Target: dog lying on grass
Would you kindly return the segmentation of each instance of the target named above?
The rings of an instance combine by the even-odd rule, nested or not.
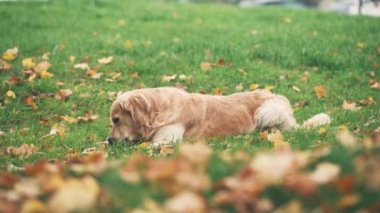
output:
[[[290,103],[286,97],[263,90],[259,90],[251,92],[243,92],[225,96],[216,96],[191,93],[175,88],[164,87],[162,88],[154,88],[140,89],[126,92],[119,96],[112,104],[110,116],[112,124],[112,128],[109,136],[107,140],[111,144],[121,140],[132,142],[143,140],[146,141],[152,141],[152,147],[158,147],[172,142],[176,142],[184,138],[208,138],[245,133],[268,128],[277,128],[281,130],[288,130],[299,127],[294,117]],[[330,123],[330,118],[325,114],[320,114],[305,122],[303,126],[315,126]]]

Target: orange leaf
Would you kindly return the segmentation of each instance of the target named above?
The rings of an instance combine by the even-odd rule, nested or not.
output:
[[[325,87],[326,86],[320,85],[318,85],[314,87],[314,91],[316,95],[319,99],[326,96],[327,91]]]

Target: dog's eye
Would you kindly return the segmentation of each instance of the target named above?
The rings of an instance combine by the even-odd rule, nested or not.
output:
[[[119,122],[119,118],[117,117],[113,118],[112,117],[112,121],[115,125],[116,124]]]

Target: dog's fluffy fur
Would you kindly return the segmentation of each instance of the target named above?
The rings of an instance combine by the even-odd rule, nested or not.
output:
[[[159,146],[170,142],[177,141],[185,137],[198,138],[207,138],[245,133],[266,128],[276,127],[282,130],[288,130],[298,126],[295,119],[288,99],[283,96],[274,94],[264,90],[249,92],[236,93],[228,96],[217,96],[189,93],[176,88],[168,88],[152,88],[135,90],[127,92],[121,95],[113,102],[110,115],[112,122],[112,129],[109,137],[109,141],[114,141],[122,139],[131,141],[140,140],[151,140],[154,146]]]

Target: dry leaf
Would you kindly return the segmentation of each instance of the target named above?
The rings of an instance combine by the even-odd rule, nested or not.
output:
[[[18,77],[14,76],[10,76],[7,81],[8,84],[11,85],[21,85],[23,83],[22,79],[21,79]]]
[[[303,122],[302,128],[311,128],[323,125],[327,125],[331,123],[331,119],[330,116],[324,113],[321,113],[314,116]]]
[[[165,156],[173,154],[175,151],[173,147],[171,146],[160,146],[160,153],[159,151],[160,155],[161,155]]]
[[[361,109],[361,107],[357,107],[355,102],[351,102],[344,100],[342,106],[343,109],[346,110],[353,111],[357,111]]]
[[[188,191],[184,191],[186,192],[182,192],[175,196],[175,197],[171,198],[165,202],[165,211],[171,213],[180,213],[178,212],[187,213],[199,213],[206,212],[206,205],[204,199],[196,193]]]
[[[56,93],[55,98],[59,100],[66,100],[73,94],[71,90],[69,89],[63,89],[61,90],[60,90]]]
[[[61,116],[61,118],[62,120],[71,124],[72,123],[74,123],[78,120],[74,118],[66,115],[63,116]]]
[[[36,199],[29,199],[23,203],[20,213],[42,213],[47,212],[47,208],[44,203]]]
[[[98,79],[104,74],[100,73],[99,73],[93,70],[87,70],[86,73],[87,76],[93,79]]]
[[[337,136],[338,141],[344,146],[350,148],[355,147],[357,144],[357,139],[348,129],[344,128],[338,132],[336,138]]]
[[[26,105],[27,105],[33,108],[33,109],[37,109],[38,107],[36,103],[34,101],[34,96],[28,96],[25,100]]]
[[[364,99],[362,99],[359,101],[360,105],[365,106],[373,105],[377,103],[376,102],[373,98],[374,97],[368,96],[368,98]]]
[[[211,70],[211,63],[209,62],[202,62],[200,65],[201,70],[203,71],[207,71]]]
[[[7,154],[9,154],[20,157],[22,159],[28,158],[31,155],[37,152],[38,150],[38,148],[33,144],[23,144],[19,147],[7,147]]]
[[[217,96],[222,95],[222,93],[223,93],[221,88],[217,87],[218,88],[215,88],[213,92],[214,94],[215,95],[219,95]]]
[[[46,71],[50,68],[51,64],[50,63],[46,61],[43,61],[39,63],[34,67],[34,70],[38,73],[45,71]]]
[[[18,48],[16,47],[15,47],[11,49],[8,49],[3,53],[2,58],[7,61],[11,61],[15,59],[17,56],[18,52]]]
[[[316,95],[319,99],[325,97],[327,92],[325,87],[323,85],[319,85],[314,87],[314,91]]]
[[[113,58],[113,56],[108,56],[110,57],[106,57],[98,59],[98,61],[97,62],[101,64],[108,64],[112,62]]]
[[[297,92],[301,92],[301,91],[298,87],[293,85],[292,88],[293,90]]]
[[[260,85],[256,83],[253,83],[249,85],[249,90],[252,91],[253,91],[259,88],[260,86]]]
[[[235,90],[236,92],[240,92],[243,91],[244,87],[243,87],[242,83],[239,83],[239,84],[235,86]]]
[[[51,129],[48,136],[59,135],[60,137],[64,137],[65,135],[66,130],[66,126],[62,124],[56,123],[58,124],[54,124]],[[44,137],[46,137],[45,135]]]
[[[326,162],[318,164],[316,170],[312,173],[310,175],[311,178],[315,183],[320,184],[324,184],[328,183],[337,179],[341,170],[341,168],[337,165],[332,163]]]
[[[72,178],[68,179],[60,189],[52,195],[48,202],[48,208],[50,212],[65,213],[77,211],[82,212],[89,209],[95,205],[99,192],[100,194],[100,189],[96,181],[92,176],[86,176],[80,179],[76,179]]]
[[[43,70],[39,72],[38,71],[38,75],[43,79],[54,77],[52,76],[54,75],[46,70]]]
[[[89,65],[86,63],[82,63],[74,65],[74,68],[77,69],[87,70],[90,69]]]
[[[5,61],[1,59],[0,60],[0,71],[10,71],[12,67],[12,66]]]
[[[174,75],[164,75],[161,77],[161,81],[164,82],[169,82],[176,79],[177,78],[177,74],[172,74]]]

